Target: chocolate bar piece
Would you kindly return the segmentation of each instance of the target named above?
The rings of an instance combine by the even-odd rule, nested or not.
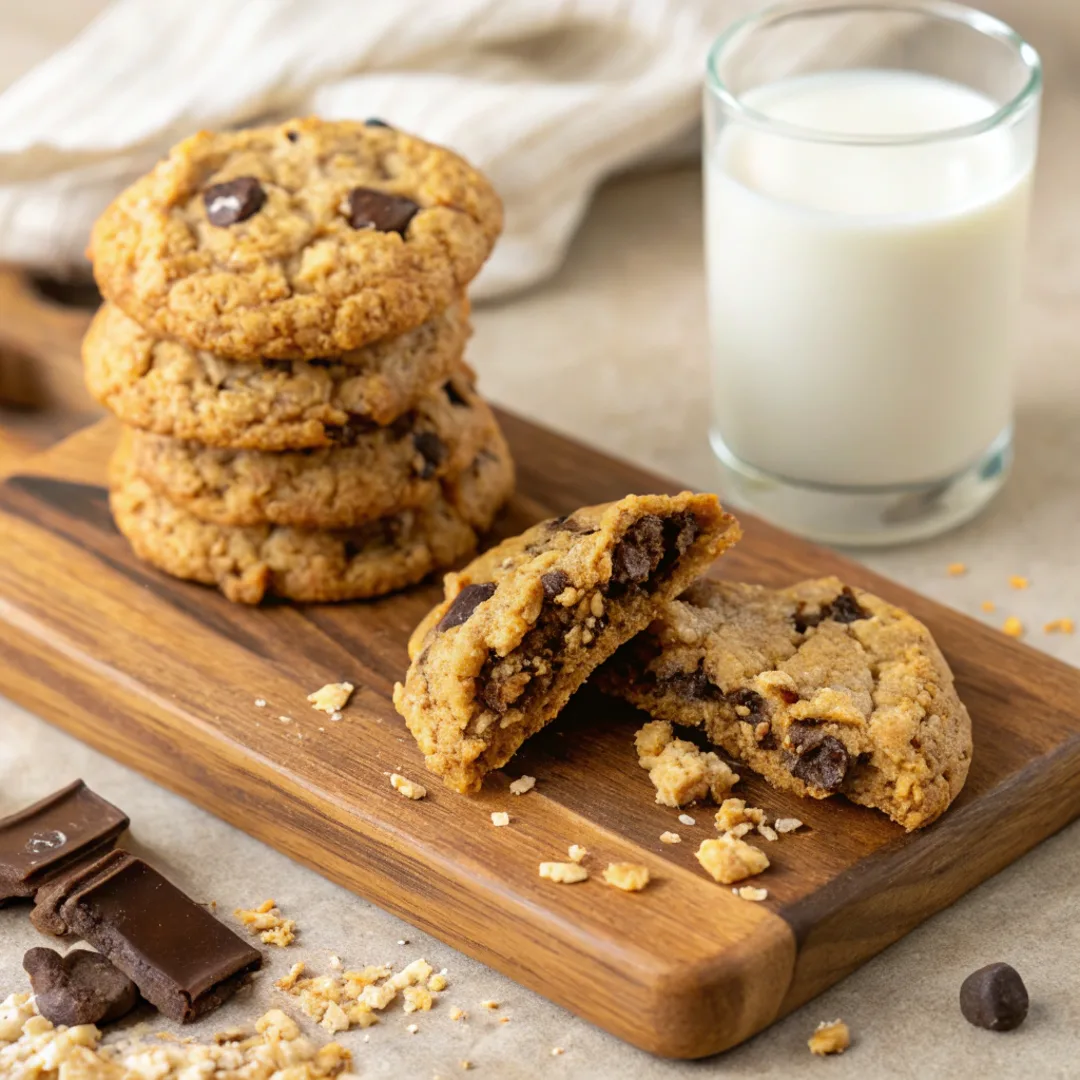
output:
[[[67,878],[65,896],[53,899],[53,908],[71,931],[80,935],[133,981],[142,995],[170,1019],[181,1022],[191,1022],[226,1001],[262,963],[261,954],[146,863],[124,851],[117,850]]]
[[[12,816],[0,820],[0,905],[10,899],[32,897],[45,882],[82,862],[89,861],[112,849],[120,834],[129,826],[129,819],[117,808],[92,792],[80,779],[65,788]]]

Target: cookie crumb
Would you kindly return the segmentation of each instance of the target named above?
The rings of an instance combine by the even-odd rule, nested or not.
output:
[[[307,696],[308,702],[312,704],[314,709],[330,714],[341,711],[347,703],[355,688],[352,683],[344,682],[328,683]]]
[[[771,827],[763,822],[757,826],[757,832],[768,841],[775,841],[779,838],[777,832]]]
[[[392,773],[390,777],[390,783],[393,788],[410,800],[419,800],[424,798],[427,794],[427,789],[422,785],[416,782],[412,781],[397,773]]]
[[[467,1018],[467,1013],[459,1007],[455,1006],[449,1010],[449,1017],[451,1021],[460,1021]]]
[[[565,1052],[564,1048],[556,1046],[552,1048],[551,1053],[552,1056],[562,1056]]]
[[[490,816],[492,824],[497,827],[501,827],[508,826],[510,822],[510,815],[506,812],[492,812]]]
[[[1014,575],[1009,577],[1009,584],[1013,589],[1022,590],[1029,588],[1029,580],[1025,577],[1017,575]]]
[[[682,838],[679,834],[671,831],[666,831],[661,834],[659,838],[662,843],[671,845],[680,843]]]
[[[460,1068],[464,1071],[470,1071],[473,1067],[473,1063],[466,1059],[459,1062]]]
[[[589,876],[588,871],[582,866],[576,863],[550,862],[541,862],[539,866],[539,877],[558,883],[565,884],[577,883],[586,880]]]
[[[486,1009],[493,1010],[499,1008],[499,1003],[493,1000],[485,1000],[480,1003],[481,1007]]]
[[[577,844],[571,844],[568,849],[568,855],[571,861],[575,863],[581,863],[588,854],[587,848]]]
[[[416,1034],[419,1030],[419,1026],[415,1023],[411,1023],[406,1027],[406,1031],[411,1034]]]
[[[807,1042],[811,1053],[822,1056],[843,1053],[850,1045],[850,1032],[848,1027],[842,1020],[838,1019],[833,1021],[822,1021]]]
[[[1044,625],[1044,632],[1048,633],[1053,633],[1074,634],[1074,621],[1070,618],[1061,618],[1052,620]]]
[[[739,780],[739,776],[713,752],[705,752],[689,741],[674,738],[672,725],[666,721],[649,721],[635,735],[635,747],[638,753],[639,765],[649,771],[649,777],[656,791],[656,802],[666,806],[679,807],[709,796],[718,802]]]
[[[418,1011],[430,1011],[434,1001],[432,994],[426,987],[417,985],[404,988],[401,993],[404,1000],[403,1010],[407,1013]]]
[[[716,839],[707,839],[702,842],[696,854],[698,861],[714,880],[723,884],[732,884],[763,872],[771,864],[763,851],[729,834],[724,834]]]
[[[292,944],[295,939],[296,924],[294,920],[283,918],[273,899],[269,899],[253,909],[236,908],[233,915],[253,933],[258,934],[263,943],[283,948]]]
[[[776,819],[773,826],[777,833],[784,834],[795,832],[805,824],[798,818],[791,817],[789,818],[780,818]]]
[[[606,883],[621,890],[629,892],[638,892],[645,888],[650,880],[650,871],[643,865],[623,862],[609,864],[602,875]]]
[[[509,784],[509,791],[515,795],[522,795],[528,792],[534,788],[536,783],[536,778],[532,776],[524,775]]]
[[[499,1018],[498,1021],[499,1024],[508,1024],[510,1021],[510,1017],[504,1015]]]
[[[765,812],[760,808],[747,806],[744,800],[739,798],[729,798],[724,800],[715,815],[715,824],[718,831],[723,832],[729,832],[742,825],[759,826],[765,822]]]
[[[953,562],[948,565],[946,569],[949,576],[957,577],[966,574],[968,569],[965,563],[961,562]]]
[[[336,955],[331,955],[328,962],[328,966],[333,970],[338,971],[343,969],[343,963],[340,957]]]
[[[986,613],[993,613],[996,609],[996,605],[993,601],[985,600],[980,605],[982,611]]]
[[[1002,627],[1002,633],[1013,638],[1018,638],[1022,637],[1024,630],[1023,623],[1015,616],[1009,616],[1005,621]]]
[[[448,980],[442,971],[431,976],[427,983],[427,988],[429,991],[438,992],[444,991],[448,985]]]
[[[768,896],[768,889],[751,886],[742,886],[736,890],[738,895],[744,900],[760,902],[766,900]]]
[[[254,703],[255,707],[261,708],[265,708],[267,704],[266,700],[262,698],[255,698]]]
[[[334,722],[337,722],[343,720],[343,714],[339,711],[334,711],[329,714],[329,719]]]

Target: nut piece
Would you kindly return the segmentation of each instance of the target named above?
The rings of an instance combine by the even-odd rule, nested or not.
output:
[[[393,773],[390,777],[390,782],[392,787],[404,796],[412,800],[416,800],[423,799],[427,794],[427,789],[417,782],[412,781],[397,773]]]
[[[539,876],[557,883],[570,884],[586,880],[589,876],[589,871],[577,863],[551,862],[544,862],[539,865]]]
[[[767,899],[768,893],[767,889],[750,886],[743,886],[735,890],[741,899],[752,901],[763,901]]]
[[[807,1042],[811,1053],[822,1056],[826,1055],[843,1053],[850,1045],[850,1032],[847,1025],[842,1020],[838,1019],[833,1021],[825,1021],[820,1024]]]
[[[662,805],[677,807],[710,796],[718,802],[740,779],[715,753],[702,751],[691,742],[673,738],[672,725],[665,721],[650,721],[635,734],[635,743],[641,767],[648,769],[650,778],[656,790],[656,801]]]
[[[329,683],[308,695],[307,699],[315,709],[330,714],[340,710],[345,706],[354,690],[354,686],[347,682]]]
[[[729,834],[725,834],[718,838],[704,840],[695,854],[699,862],[715,881],[724,884],[733,884],[762,872],[769,867],[769,860],[763,851]]]
[[[671,845],[681,843],[681,836],[677,833],[670,831],[666,831],[661,834],[659,838],[662,843]]]
[[[775,831],[780,834],[785,834],[797,831],[804,824],[799,818],[778,818],[774,823]]]
[[[524,775],[509,785],[510,792],[515,795],[522,795],[533,789],[536,783],[536,778],[528,775]]]
[[[257,933],[263,943],[283,948],[292,944],[295,939],[296,924],[294,920],[283,918],[273,899],[269,899],[253,909],[234,909],[234,916],[253,933]]]
[[[623,862],[609,864],[603,875],[605,882],[610,885],[627,892],[637,892],[643,890],[650,880],[650,874],[648,868],[643,865]]]

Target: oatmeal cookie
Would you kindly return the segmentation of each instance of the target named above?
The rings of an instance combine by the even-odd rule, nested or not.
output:
[[[445,577],[445,598],[416,629],[409,644],[411,663],[403,683],[395,687],[394,701],[424,753],[428,767],[458,792],[477,791],[486,773],[505,764],[525,740],[553,719],[592,670],[655,617],[660,603],[678,594],[740,536],[736,521],[721,509],[715,496],[686,493],[676,496],[633,496],[545,521],[483,554],[461,572]]]
[[[907,612],[867,593],[828,577],[776,591],[753,585],[715,581],[698,581],[683,596],[664,605],[657,620],[598,673],[597,684],[662,720],[704,728],[713,742],[780,789],[821,799],[840,792],[852,801],[882,810],[909,831],[928,825],[943,813],[963,787],[972,757],[970,716],[957,695],[950,669],[927,628]]]
[[[334,355],[416,328],[448,307],[480,269],[502,228],[502,204],[486,179],[456,154],[384,125],[306,118],[272,126],[217,133],[203,131],[181,142],[148,174],[123,191],[94,224],[89,248],[102,293],[148,330],[231,359],[305,359]]]
[[[112,303],[101,306],[83,340],[84,369],[89,392],[126,424],[161,435],[196,441],[205,445],[250,450],[280,451],[333,446],[351,429],[389,424],[411,408],[431,387],[463,367],[462,355],[470,330],[465,300],[456,300],[446,310],[408,333],[335,356],[310,360],[278,360],[242,361],[219,357],[146,332]]]
[[[460,374],[425,398],[416,409],[389,426],[354,435],[350,444],[336,448],[276,453],[209,448],[138,431],[126,431],[122,443],[132,471],[153,490],[206,523],[233,526],[273,524],[309,529],[350,528],[375,518],[427,504],[439,494],[441,480],[458,475],[484,453],[508,461],[509,452],[490,409]]]
[[[232,527],[208,524],[159,495],[131,471],[129,461],[121,449],[114,458],[110,478],[110,503],[116,524],[140,558],[174,576],[216,586],[232,601],[257,605],[267,594],[305,602],[325,602],[376,597],[418,582],[432,572],[452,566],[475,549],[479,533],[486,531],[513,488],[513,468],[509,459],[481,456],[461,474],[447,482],[432,502],[348,530],[318,531],[271,525]]]

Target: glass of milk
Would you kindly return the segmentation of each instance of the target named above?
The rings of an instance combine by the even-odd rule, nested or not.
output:
[[[805,0],[769,9],[733,25],[714,45],[708,63],[705,121],[706,228],[713,388],[712,440],[729,500],[805,536],[840,544],[882,544],[929,536],[972,517],[1002,486],[1011,464],[1014,361],[1031,182],[1036,149],[1042,71],[1037,53],[1001,21],[955,3],[914,0],[852,3]]]

